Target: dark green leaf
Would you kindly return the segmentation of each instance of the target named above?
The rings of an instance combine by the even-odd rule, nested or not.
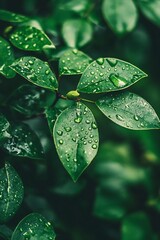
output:
[[[60,9],[62,9],[66,11],[66,10],[73,11],[79,13],[86,11],[89,6],[89,1],[87,0],[83,0],[79,1],[75,0],[68,0],[70,1],[62,2],[62,5],[60,5]]]
[[[0,169],[0,214],[0,222],[5,222],[9,220],[17,211],[23,199],[23,193],[24,193],[22,181],[21,180],[14,168],[8,163],[7,164],[6,162],[4,167]]]
[[[56,121],[54,126],[53,133],[55,143],[58,154],[63,165],[68,172],[71,176],[75,182],[85,169],[91,162],[97,153],[99,141],[98,131],[96,123],[93,115],[89,108],[83,104],[78,102],[72,106],[63,111],[58,117]]]
[[[82,74],[86,68],[90,63],[92,60],[91,58],[82,52],[77,50],[78,49],[69,49],[71,50],[67,50],[61,57],[59,61],[59,70],[61,75],[71,75]]]
[[[0,73],[3,75],[8,78],[12,78],[16,75],[14,71],[13,70],[9,68],[9,65],[13,63],[14,61],[14,55],[10,45],[6,40],[1,37],[0,38],[0,52],[4,54],[0,54]]]
[[[21,124],[12,124],[10,128],[9,135],[9,136],[5,138],[0,141],[0,147],[10,154],[12,155],[24,157],[27,157],[35,159],[41,159],[44,157],[43,154],[43,150],[38,137],[37,136],[30,128],[29,126],[23,123],[19,123]]]
[[[28,240],[26,239],[43,240],[55,240],[56,235],[50,222],[49,222],[41,215],[37,213],[33,213],[28,215],[17,225],[17,226],[14,232],[13,233],[11,240],[19,240],[23,239]]]
[[[91,39],[93,34],[93,29],[91,24],[85,20],[83,19],[72,19],[64,22],[62,29],[62,34],[65,41],[68,46],[71,47],[75,48],[77,47],[81,47],[88,43]]]
[[[115,91],[119,90],[124,89],[132,85],[141,79],[147,76],[143,71],[131,64],[127,62],[118,59],[112,58],[99,58],[88,66],[82,75],[80,81],[78,85],[78,91],[88,93],[98,93]]]
[[[26,21],[30,19],[22,15],[8,11],[4,10],[0,10],[0,20],[2,20],[8,22],[17,23],[21,23]]]
[[[12,95],[9,101],[9,105],[17,111],[29,116],[35,115],[43,112],[44,110],[44,108],[48,107],[52,104],[55,99],[55,94],[52,92],[46,89],[40,88],[36,86],[32,85],[23,85],[16,89],[15,91]]]
[[[11,239],[12,232],[13,232],[10,228],[5,225],[0,225],[0,237],[2,237],[2,239],[9,240]]]
[[[8,132],[9,130],[10,124],[6,118],[5,117],[5,116],[0,113],[0,139],[7,137],[11,136],[10,135]]]
[[[103,4],[102,5],[102,9],[103,15],[105,19],[114,32],[118,34],[123,34],[132,31],[135,26],[137,22],[137,18],[138,18],[136,6],[134,4],[132,0],[104,0]]]
[[[125,217],[122,224],[122,240],[151,240],[152,238],[152,233],[151,226],[149,220],[149,219],[146,214],[142,212],[137,212],[139,213],[134,213],[128,216]]]
[[[51,41],[46,35],[43,31],[33,27],[29,26],[21,26],[19,27],[18,27],[11,33],[10,38],[11,43],[16,47],[23,50],[30,51],[41,51],[46,47],[50,47],[54,48],[55,47],[53,43]]]
[[[49,89],[53,90],[57,90],[58,86],[58,83],[54,73],[53,73],[48,64],[48,63],[41,60],[37,58],[33,57],[30,57],[26,56],[28,57],[23,57],[19,59],[16,60],[11,66],[12,69],[16,72],[20,74],[20,75],[36,85]]]
[[[159,129],[160,127],[160,121],[155,111],[151,106],[149,103],[139,96],[135,94],[128,92],[124,92],[122,93],[111,93],[100,99],[96,102],[97,105],[100,110],[110,119],[117,124],[126,128],[137,130]]]
[[[158,25],[159,27],[160,25],[160,10],[159,12],[160,6],[160,1],[158,0],[152,0],[148,1],[140,0],[136,2],[139,4],[140,8],[144,15],[154,23]]]

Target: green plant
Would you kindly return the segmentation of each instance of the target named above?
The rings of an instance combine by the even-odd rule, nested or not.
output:
[[[143,78],[148,76],[142,70],[127,62],[119,59],[99,57],[98,59],[94,60],[79,49],[91,40],[93,32],[92,23],[83,19],[70,19],[64,22],[62,29],[62,36],[68,47],[55,50],[55,44],[44,32],[40,26],[27,17],[7,11],[0,10],[0,20],[4,22],[3,37],[0,37],[0,50],[3,53],[0,58],[0,74],[9,81],[18,76],[20,80],[16,89],[8,96],[2,97],[1,105],[0,124],[1,129],[0,138],[0,147],[7,153],[13,156],[25,157],[41,161],[45,158],[45,153],[39,138],[33,130],[24,121],[28,119],[42,117],[47,119],[48,123],[60,160],[67,171],[75,182],[95,157],[97,153],[99,145],[99,138],[98,127],[94,115],[96,106],[104,115],[117,124],[126,128],[133,130],[147,130],[160,128],[160,121],[156,113],[149,103],[139,96],[126,90],[131,86]],[[13,167],[9,163],[4,161],[0,170],[0,179],[1,183],[0,190],[0,222],[5,223],[16,213],[23,199],[23,185],[19,176]],[[38,214],[34,213],[25,217],[18,225],[12,235],[11,240],[26,239],[49,239],[55,239],[55,234],[50,225],[45,218]],[[135,26],[137,19],[136,7],[132,1],[128,1],[129,6],[124,5],[130,12],[125,20],[122,18],[120,23],[118,16],[123,14],[127,10],[118,8],[116,12],[112,13],[112,8],[113,1],[103,1],[103,15],[116,33],[123,34],[132,30]],[[146,16],[157,23],[157,16],[151,12],[148,15],[148,8],[157,8],[156,3],[145,3],[145,1],[136,1]],[[83,5],[80,4],[81,15],[88,6],[85,0]],[[71,1],[69,8],[77,9],[77,5],[76,1]],[[140,219],[148,224],[148,220],[140,213]],[[117,13],[118,25],[113,19]],[[65,79],[73,82],[67,85]],[[128,20],[130,13],[134,19]],[[9,240],[5,234],[1,236]],[[28,85],[24,80],[24,79],[29,80]],[[62,7],[67,8],[67,3]],[[110,13],[105,9],[110,9]],[[5,110],[9,108],[9,113]]]

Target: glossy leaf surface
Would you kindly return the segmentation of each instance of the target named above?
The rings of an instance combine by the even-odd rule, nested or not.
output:
[[[0,141],[0,147],[10,154],[12,155],[24,157],[27,157],[35,159],[41,159],[44,157],[43,154],[43,150],[38,137],[37,136],[30,128],[29,126],[23,123],[18,123],[20,124],[12,124],[10,128],[9,135],[9,136],[5,138]]]
[[[80,81],[78,85],[78,90],[79,92],[90,93],[99,93],[115,91],[123,89],[128,87],[132,85],[141,79],[147,76],[143,71],[131,64],[127,62],[118,59],[112,58],[99,58],[88,66],[82,75]]]
[[[124,92],[122,93],[111,93],[100,99],[96,102],[96,103],[98,107],[104,114],[106,116],[111,120],[117,124],[126,128],[137,130],[157,129],[160,128],[160,121],[155,111],[149,103],[138,95],[128,92]]]
[[[5,22],[20,23],[21,23],[26,21],[30,19],[22,15],[8,11],[4,10],[1,9],[0,12],[0,20],[7,21]]]
[[[8,137],[11,135],[7,132],[9,131],[10,124],[3,114],[0,113],[0,139],[5,138],[3,137]]]
[[[63,25],[62,30],[62,34],[65,41],[68,46],[73,48],[80,47],[84,46],[86,44],[91,40],[93,32],[93,29],[91,24],[85,20],[81,19],[70,19],[72,20],[67,20]]]
[[[0,52],[4,54],[0,54],[0,73],[6,77],[7,78],[12,78],[16,75],[14,71],[13,70],[9,68],[9,65],[13,63],[14,61],[14,55],[10,45],[6,40],[1,37],[0,38]]]
[[[91,58],[82,52],[76,49],[69,49],[71,50],[67,50],[61,57],[59,61],[59,70],[61,75],[71,75],[82,74],[86,68],[90,63],[92,60]]]
[[[104,0],[103,4],[102,5],[102,9],[103,15],[105,19],[114,32],[118,34],[123,34],[132,31],[135,26],[137,22],[137,18],[138,16],[136,7],[133,1],[131,0]]]
[[[52,92],[46,89],[41,88],[33,85],[23,85],[16,89],[15,91],[12,95],[9,101],[9,104],[12,108],[21,113],[29,116],[36,115],[42,113],[46,107],[51,105],[55,99],[55,94]]]
[[[17,211],[23,199],[24,190],[23,189],[23,185],[21,180],[14,168],[8,163],[5,163],[4,168],[3,166],[0,170],[0,215],[0,222],[2,223],[8,221]]]
[[[53,133],[55,143],[58,154],[61,161],[63,165],[68,172],[71,176],[75,182],[85,169],[91,162],[95,156],[98,150],[99,138],[97,126],[93,115],[89,108],[83,104],[78,102],[73,105],[62,112],[58,117],[54,126]]]
[[[11,66],[12,69],[26,79],[31,82],[38,86],[39,86],[53,90],[56,90],[58,87],[58,83],[54,73],[53,73],[48,64],[48,63],[43,61],[39,59],[34,57],[30,57],[26,56],[16,60]]]
[[[28,240],[26,239],[43,240],[55,240],[56,235],[50,222],[49,222],[41,215],[37,213],[32,213],[28,215],[18,224],[18,225],[13,233],[11,240],[19,240],[23,239]]]
[[[11,33],[10,38],[11,43],[16,47],[23,50],[28,51],[41,51],[47,46],[54,48],[54,44],[51,41],[42,30],[37,29],[37,28],[29,26],[21,26],[19,27],[18,27]]]

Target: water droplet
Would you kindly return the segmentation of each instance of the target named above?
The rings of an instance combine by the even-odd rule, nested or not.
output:
[[[122,121],[124,121],[124,119],[121,115],[117,114],[116,116],[117,120]]]
[[[75,124],[76,123],[80,123],[82,120],[82,118],[80,117],[78,117],[74,119]]]
[[[96,73],[93,71],[91,71],[90,74],[93,75]]]
[[[77,55],[78,51],[77,49],[73,49],[72,51],[75,55],[76,53]]]
[[[59,140],[59,144],[63,145],[61,144],[63,144],[63,140],[61,140],[63,139]]]
[[[109,64],[111,67],[115,67],[117,64],[117,60],[113,58],[114,59],[111,58],[107,58],[109,59],[106,59]]]
[[[128,84],[127,83],[126,79],[115,74],[111,74],[109,77],[109,78],[115,86],[119,88],[124,87]]]
[[[90,120],[87,119],[86,122],[88,125],[90,122]]]
[[[95,122],[94,121],[91,125],[91,126],[93,129],[97,129],[97,126]]]
[[[104,58],[99,58],[95,61],[100,65],[102,65],[104,62]]]
[[[61,136],[63,135],[63,131],[59,130],[58,129],[57,133],[60,137]]]
[[[46,69],[45,74],[48,75],[50,71],[48,69],[47,71]]]
[[[139,119],[137,115],[134,115],[134,118],[137,122]]]
[[[31,60],[30,60],[27,62],[31,65],[33,65],[35,63]]]
[[[93,149],[97,149],[97,144],[93,144],[92,147]]]
[[[65,127],[66,132],[70,132],[72,130],[71,127]]]

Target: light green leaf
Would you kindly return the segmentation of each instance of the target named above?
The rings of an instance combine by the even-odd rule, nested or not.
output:
[[[160,121],[155,111],[149,103],[138,95],[128,92],[125,92],[121,93],[111,93],[103,97],[96,102],[96,104],[98,107],[104,114],[106,116],[111,120],[117,124],[126,128],[128,128],[134,130],[142,130],[155,129],[159,129],[160,127]]]
[[[26,56],[16,60],[10,67],[16,72],[29,81],[33,83],[38,86],[53,90],[57,90],[58,86],[58,83],[55,75],[50,68],[47,62],[45,62],[35,57],[30,57]]]
[[[38,240],[55,240],[56,235],[50,222],[49,222],[41,215],[37,213],[31,213],[21,220],[21,221],[17,226],[13,233],[11,240],[31,239]]]
[[[14,109],[17,111],[22,113],[23,114],[30,116],[39,114],[43,112],[45,108],[51,106],[55,99],[55,94],[51,91],[32,85],[23,85],[16,89],[15,91],[12,95],[9,100],[9,105]]]
[[[131,32],[136,25],[138,16],[136,7],[133,1],[131,0],[104,0],[102,6],[102,12],[105,19],[114,32],[118,34],[123,34],[129,32]]]
[[[88,9],[89,5],[90,2],[87,0],[83,0],[79,1],[75,0],[68,0],[70,1],[62,2],[61,6],[60,4],[60,9],[64,10],[67,11],[65,10],[73,11],[78,13],[82,13],[86,11]]]
[[[127,88],[135,83],[141,79],[148,76],[143,71],[131,64],[127,62],[118,59],[112,58],[99,58],[88,66],[84,72],[81,77],[77,88],[79,92],[90,93],[99,93],[115,91],[120,90]]]
[[[20,178],[15,170],[9,163],[5,163],[4,168],[3,166],[0,170],[0,215],[0,222],[3,223],[9,220],[17,211],[22,202],[23,198],[24,191],[22,182]]]
[[[43,31],[34,27],[28,26],[19,26],[11,33],[10,38],[11,43],[16,47],[23,50],[30,51],[41,51],[46,47],[50,47],[55,48],[54,44],[51,41]]]
[[[17,23],[21,23],[29,20],[30,19],[22,15],[8,11],[4,10],[0,10],[0,20],[8,22]]]
[[[0,38],[0,52],[4,54],[0,54],[0,73],[6,77],[7,78],[13,78],[16,74],[13,70],[9,68],[9,65],[13,63],[14,61],[14,55],[10,45],[6,40],[1,37]]]
[[[42,159],[44,158],[43,151],[41,144],[38,137],[37,136],[30,128],[29,126],[23,123],[18,123],[20,124],[12,124],[10,127],[9,136],[5,138],[1,139],[0,143],[0,147],[10,154],[13,155],[17,156],[26,157],[34,159]]]
[[[69,49],[71,50],[67,50],[61,57],[59,61],[59,70],[61,75],[71,75],[82,74],[86,68],[90,63],[92,60],[91,58],[82,52],[77,50],[78,49]]]
[[[140,0],[136,2],[139,4],[140,8],[144,15],[154,23],[158,25],[159,27],[160,25],[160,10],[159,12],[160,6],[160,1],[158,0],[152,0],[148,1]]]
[[[11,135],[7,132],[9,131],[10,124],[3,114],[0,113],[0,140],[6,137],[9,137]]]
[[[122,223],[122,240],[148,240],[152,239],[152,233],[151,226],[149,220],[149,219],[145,213],[141,212],[137,212],[125,217]]]
[[[76,48],[84,46],[86,44],[92,39],[93,31],[92,25],[90,23],[83,19],[72,19],[64,22],[62,29],[62,34],[65,41],[68,46],[71,47]]]
[[[74,105],[68,108],[61,113],[58,117],[55,123],[53,131],[53,135],[56,148],[60,159],[63,165],[68,172],[71,176],[74,181],[76,181],[85,169],[91,162],[95,156],[98,150],[99,138],[97,126],[93,115],[89,108],[82,103],[76,102]]]

